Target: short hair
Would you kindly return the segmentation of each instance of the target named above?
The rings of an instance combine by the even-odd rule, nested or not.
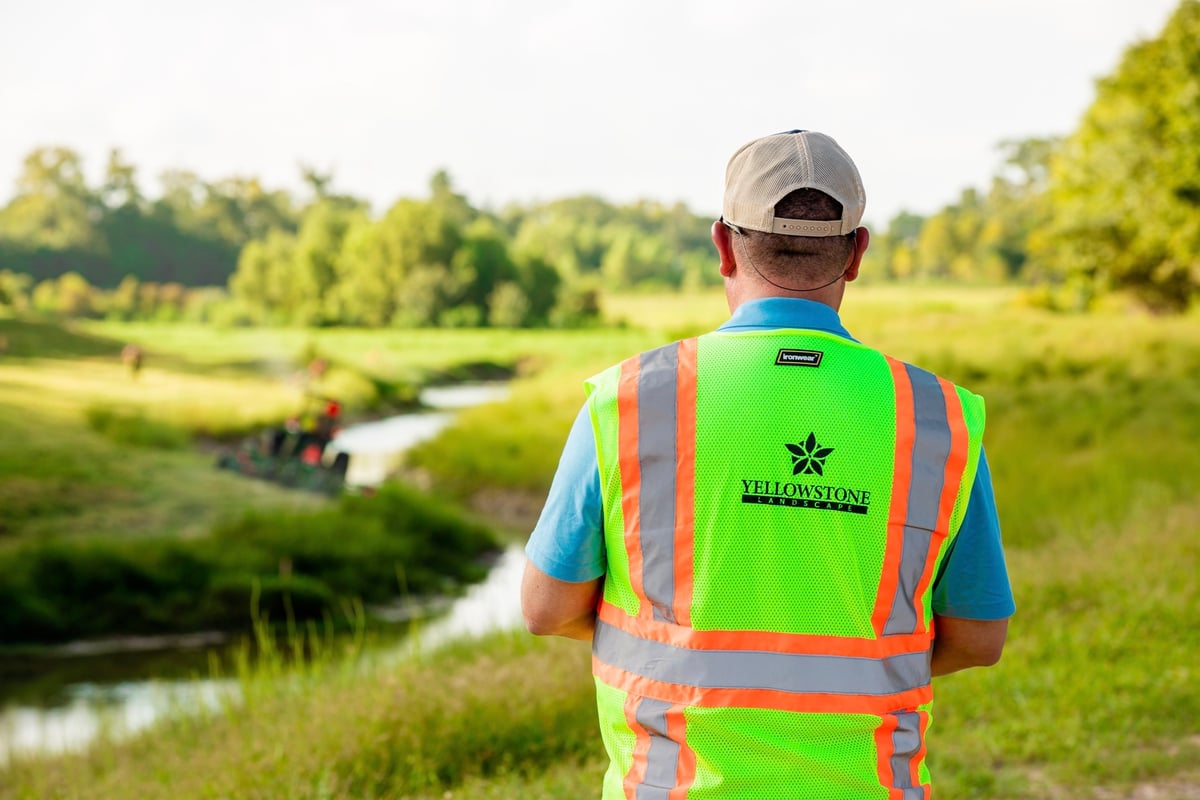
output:
[[[744,246],[750,251],[755,267],[769,279],[800,289],[821,284],[835,277],[844,267],[853,250],[855,234],[821,237],[810,237],[752,231],[742,233]],[[775,218],[798,219],[820,221],[841,219],[843,205],[822,191],[802,187],[787,194],[775,206]]]

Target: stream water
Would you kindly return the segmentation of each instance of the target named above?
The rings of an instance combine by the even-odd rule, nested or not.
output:
[[[0,766],[17,753],[62,752],[81,749],[102,733],[118,736],[136,732],[168,713],[194,713],[239,700],[237,681],[201,677],[211,674],[210,659],[230,644],[216,634],[74,643],[42,655],[0,659]],[[352,454],[346,481],[359,485],[375,485],[389,473],[406,449],[437,434],[453,417],[455,410],[499,399],[508,391],[504,385],[477,385],[426,389],[421,398],[434,411],[403,415],[347,428],[330,445]],[[373,646],[367,658],[387,660],[403,658],[416,647],[426,651],[454,639],[517,626],[521,622],[518,597],[525,556],[519,547],[511,547],[503,553],[485,580],[448,605],[445,611],[421,623],[418,634],[399,635]]]

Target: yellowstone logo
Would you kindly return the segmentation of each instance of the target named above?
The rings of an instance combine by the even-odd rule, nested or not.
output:
[[[859,514],[868,513],[871,500],[870,491],[863,489],[854,489],[842,486],[816,485],[776,480],[755,480],[742,478],[742,503],[789,507]],[[812,432],[806,439],[800,443],[788,443],[784,445],[790,456],[793,476],[824,476],[827,460],[836,448],[821,445]]]
[[[805,442],[800,444],[786,444],[785,446],[791,454],[794,475],[810,474],[823,475],[825,459],[833,452],[833,448],[825,447],[819,447],[814,434],[810,433]]]

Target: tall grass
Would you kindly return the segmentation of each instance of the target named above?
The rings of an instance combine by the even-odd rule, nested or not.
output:
[[[560,765],[556,781],[575,788],[559,797],[587,796],[598,777],[595,760],[582,774],[563,768],[591,750],[594,719],[586,650],[564,642],[537,642],[521,635],[499,635],[477,645],[456,647],[387,670],[343,661],[344,667],[288,672],[265,683],[242,678],[244,700],[209,718],[180,717],[151,732],[122,743],[104,742],[84,754],[48,760],[17,759],[0,784],[0,798],[138,798],[142,800],[194,797],[281,798],[333,798],[444,797],[448,788],[498,781],[517,788],[552,764]]]

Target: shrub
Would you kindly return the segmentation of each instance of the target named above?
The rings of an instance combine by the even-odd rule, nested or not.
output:
[[[219,525],[208,538],[190,540],[170,538],[117,541],[54,540],[0,553],[0,643],[46,642],[118,634],[183,632],[208,629],[248,629],[255,621],[252,607],[272,621],[336,618],[342,601],[385,602],[405,592],[437,593],[484,576],[478,557],[498,545],[491,532],[454,510],[405,487],[391,485],[374,497],[346,496],[339,505],[312,511],[250,512]]]

